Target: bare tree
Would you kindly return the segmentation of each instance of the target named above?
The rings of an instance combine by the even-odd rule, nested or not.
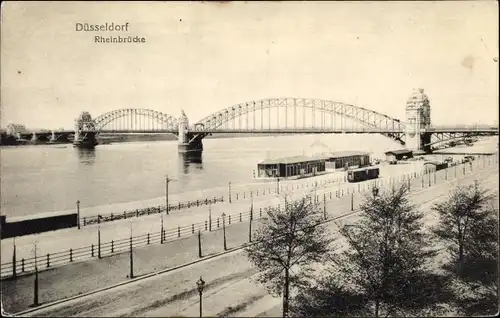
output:
[[[310,194],[300,200],[285,200],[285,208],[272,208],[267,211],[267,217],[263,219],[254,236],[257,243],[246,247],[246,254],[248,258],[260,271],[257,280],[265,285],[272,294],[283,296],[283,316],[287,317],[291,287],[302,285],[306,282],[312,270],[311,265],[319,261],[329,252],[331,240],[330,236],[325,226],[322,222],[322,214],[318,204],[314,203]]]
[[[445,242],[447,249],[451,252],[451,257],[455,260],[456,274],[460,275],[467,257],[473,255],[475,243],[473,236],[484,224],[490,214],[486,208],[488,202],[493,198],[485,190],[481,188],[477,180],[473,185],[465,186],[460,186],[450,193],[448,200],[435,204],[433,208],[439,215],[440,220],[438,225],[433,231],[437,237]]]
[[[341,232],[350,248],[333,257],[331,267],[326,275],[315,284],[302,289],[294,300],[292,309],[297,316],[318,316],[373,315],[377,317],[383,313],[389,315],[398,315],[409,312],[416,313],[423,308],[427,308],[432,305],[426,295],[429,278],[425,266],[434,253],[430,248],[428,238],[422,228],[421,220],[423,215],[410,204],[407,197],[408,192],[406,185],[379,195],[367,196],[361,207],[362,213],[359,221],[355,224],[343,226]]]

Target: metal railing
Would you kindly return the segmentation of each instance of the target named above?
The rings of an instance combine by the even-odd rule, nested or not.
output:
[[[116,220],[125,219],[147,215],[161,213],[166,211],[165,205],[158,205],[158,206],[139,209],[124,211],[121,213],[112,213],[104,215],[96,215],[90,216],[80,217],[80,224],[84,226],[88,225],[97,224],[104,222],[108,222]],[[222,196],[220,197],[214,197],[211,199],[207,198],[203,200],[189,201],[180,202],[176,204],[172,205],[169,204],[169,212],[179,210],[186,208],[195,207],[212,204],[216,204],[218,202],[224,202],[224,197]]]

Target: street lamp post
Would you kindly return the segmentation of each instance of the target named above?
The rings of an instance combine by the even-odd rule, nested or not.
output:
[[[251,204],[250,217],[250,221],[254,220],[253,219],[253,203],[254,205],[253,198],[253,191],[250,192],[251,196]]]
[[[323,206],[324,204],[323,209],[324,217],[325,221],[327,219],[326,206],[326,193],[324,193],[323,202]]]
[[[352,191],[351,196],[351,211],[355,210],[354,209],[354,194]]]
[[[131,279],[134,278],[133,263],[133,244],[132,227],[132,222],[130,222],[130,277]]]
[[[223,241],[224,249],[226,252],[227,248],[226,238],[225,223],[225,218],[226,214],[223,212],[222,216],[223,220]]]
[[[196,282],[198,291],[199,292],[200,302],[199,310],[200,312],[200,317],[202,317],[202,295],[205,283],[205,282],[200,275],[200,279]]]
[[[38,276],[37,257],[37,247],[35,242],[34,247],[34,259],[35,271],[34,290],[34,306],[39,306],[39,280]]]
[[[161,219],[161,229],[160,236],[161,234],[160,239],[160,243],[163,244],[164,240],[163,241],[164,236],[164,232],[163,217],[164,216],[160,215]]]
[[[17,276],[16,265],[16,249],[15,236],[13,239],[13,249],[12,266],[12,273],[13,277],[15,277]]]
[[[201,238],[201,232],[198,228],[198,246],[199,258],[202,258],[202,253]]]
[[[176,180],[169,178],[167,173],[165,180],[165,195],[166,211],[167,216],[169,213],[169,183]]]
[[[98,259],[101,259],[101,240],[100,229],[100,225],[98,225]]]
[[[77,226],[79,230],[81,228],[80,223],[80,201],[78,200],[76,201],[77,213]]]
[[[209,205],[209,230],[211,233],[211,225],[212,221],[211,212],[211,202]]]

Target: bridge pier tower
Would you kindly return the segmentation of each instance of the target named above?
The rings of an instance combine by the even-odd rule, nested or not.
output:
[[[205,135],[195,132],[189,131],[189,120],[183,110],[182,114],[179,119],[178,128],[178,138],[179,136],[178,151],[179,153],[198,152],[203,152],[203,145],[202,140]]]
[[[73,144],[75,147],[89,149],[93,149],[98,143],[96,139],[96,133],[94,123],[89,113],[87,112],[82,112],[79,117],[75,121],[75,131]]]
[[[52,130],[51,132],[51,136],[49,141],[51,142],[55,142],[57,140],[55,132]]]
[[[424,92],[424,90],[419,88],[420,89],[414,89],[407,102],[406,107],[406,120],[405,143],[407,148],[414,151],[421,151],[430,152],[430,147],[425,145],[430,143],[431,134],[425,130],[430,127],[431,123],[430,116],[430,105],[428,97]]]

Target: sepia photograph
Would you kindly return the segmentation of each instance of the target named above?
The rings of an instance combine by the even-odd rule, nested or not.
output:
[[[5,1],[1,3],[0,66],[0,297],[2,317],[491,317],[499,314],[499,10],[497,0],[462,1]]]

